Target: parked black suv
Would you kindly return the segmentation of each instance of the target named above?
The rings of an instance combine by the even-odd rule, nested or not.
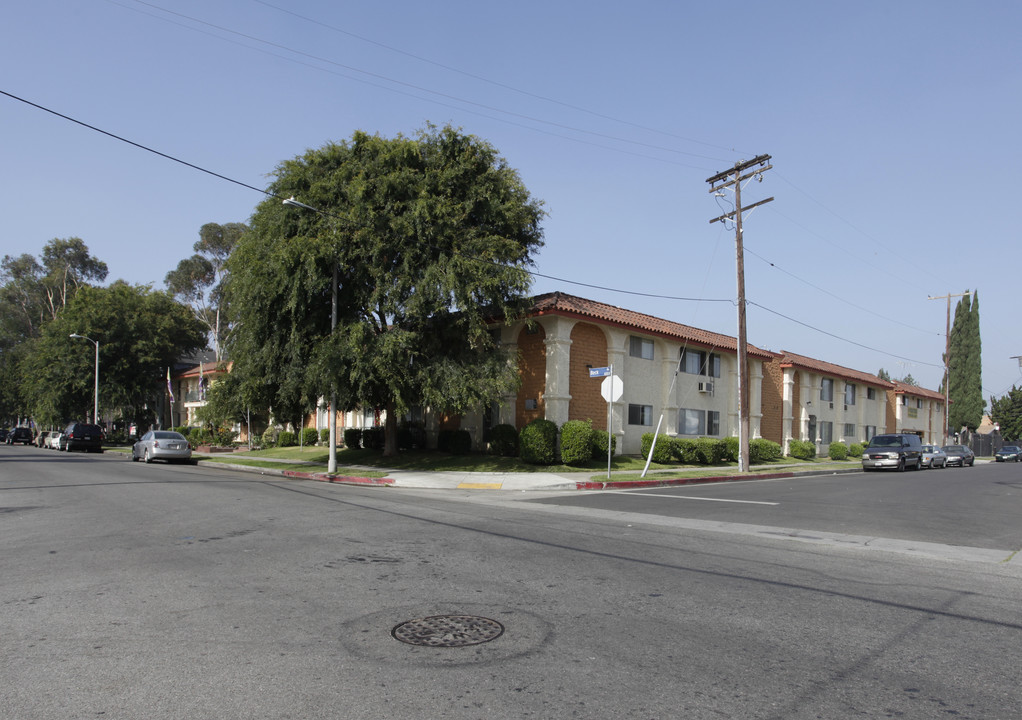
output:
[[[81,450],[102,453],[103,431],[99,426],[80,422],[72,422],[65,428],[63,436],[60,441],[61,449],[66,451]]]
[[[862,467],[864,471],[887,468],[903,471],[910,467],[917,470],[922,467],[922,444],[919,436],[912,433],[900,433],[896,434],[875,435],[869,442],[862,455]]]
[[[6,439],[6,443],[9,444],[21,443],[27,445],[31,444],[33,441],[33,434],[31,428],[21,427],[16,427],[9,432]]]

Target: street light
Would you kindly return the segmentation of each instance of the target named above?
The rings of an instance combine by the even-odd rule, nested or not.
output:
[[[329,445],[328,466],[328,474],[335,474],[337,469],[336,422],[336,390],[331,382],[328,422]],[[335,260],[333,267],[333,280],[331,288],[331,335],[335,332],[337,321],[337,298],[338,276],[338,264]],[[325,214],[321,210],[298,201],[293,197],[282,201],[285,206],[297,207],[321,214]]]
[[[90,338],[73,332],[69,337],[74,338],[86,339],[95,345],[95,374],[94,397],[94,407],[93,422],[98,425],[99,424],[98,411],[98,393],[99,371],[99,342]]]

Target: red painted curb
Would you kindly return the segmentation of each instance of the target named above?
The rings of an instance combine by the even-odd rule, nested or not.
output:
[[[683,478],[631,481],[610,481],[606,482],[594,481],[581,481],[576,483],[576,489],[583,490],[628,489],[634,489],[654,487],[663,487],[676,485],[699,484],[714,482],[723,482],[741,480],[772,479],[794,477],[795,473],[789,472],[736,476],[717,476],[693,478]]]

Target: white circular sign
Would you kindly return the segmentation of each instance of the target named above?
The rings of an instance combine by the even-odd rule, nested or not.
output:
[[[605,378],[601,384],[601,396],[608,402],[616,402],[623,396],[623,384],[622,380],[619,376],[613,375]]]

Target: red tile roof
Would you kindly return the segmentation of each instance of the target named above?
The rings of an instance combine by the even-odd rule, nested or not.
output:
[[[793,367],[848,380],[852,380],[884,389],[893,389],[895,384],[881,379],[878,376],[789,352],[783,351],[779,354],[781,367]]]
[[[529,312],[529,316],[558,315],[589,320],[635,330],[684,343],[692,343],[707,348],[725,350],[737,353],[737,338],[704,330],[595,301],[559,292],[554,292],[536,296],[533,300],[533,305]],[[748,344],[748,355],[768,359],[774,357],[773,353]]]
[[[920,387],[907,384],[900,381],[894,381],[895,392],[900,394],[902,393],[944,402],[945,397],[942,393]]]

